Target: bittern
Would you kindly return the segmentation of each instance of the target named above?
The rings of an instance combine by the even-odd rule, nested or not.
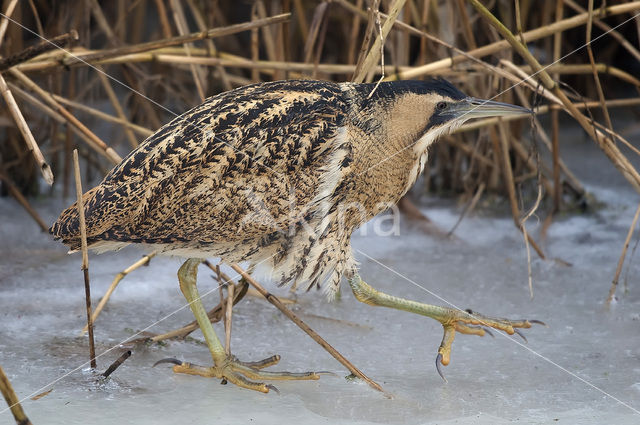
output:
[[[430,317],[444,325],[444,335],[435,363],[447,365],[455,332],[484,336],[485,328],[496,328],[512,335],[519,328],[529,328],[534,321],[501,319],[408,300],[378,292],[360,278],[350,245],[351,233],[359,226],[399,200],[413,185],[426,164],[429,147],[440,137],[472,118],[532,113],[527,108],[469,97],[443,79],[424,81],[394,81],[376,85],[302,80],[280,81],[250,85],[216,95],[160,128],[105,176],[101,183],[83,195],[88,246],[98,251],[112,250],[136,243],[165,254],[188,258],[178,271],[180,287],[203,333],[215,364],[209,368],[184,363],[173,367],[178,372],[221,378],[246,388],[267,392],[271,386],[256,381],[275,379],[318,379],[317,373],[266,372],[260,369],[274,361],[244,363],[226,354],[206,314],[196,287],[197,267],[204,258],[217,257],[230,264],[240,262],[270,266],[274,278],[281,283],[305,284],[307,288],[323,287],[330,299],[337,291],[342,277],[346,277],[356,298],[369,305],[390,307]],[[50,232],[74,251],[81,246],[78,211],[75,203],[62,213]]]

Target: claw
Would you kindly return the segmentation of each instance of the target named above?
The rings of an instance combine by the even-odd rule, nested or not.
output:
[[[482,327],[485,332],[493,338],[495,338],[495,336],[491,330],[487,327]]]
[[[156,362],[152,367],[155,367],[160,364],[167,363],[177,365],[181,365],[184,363],[179,360],[175,358],[164,358],[166,359],[162,359]]]
[[[530,323],[534,324],[538,324],[542,325],[546,327],[548,327],[548,325],[546,323],[539,320],[529,320]]]
[[[528,341],[526,337],[524,335],[519,329],[515,328],[514,327],[514,332],[522,338],[525,342],[526,343],[528,343]]]
[[[268,384],[267,383],[266,388],[269,388],[267,389],[272,390],[278,394],[279,396],[280,394],[280,392],[274,385]]]
[[[445,383],[448,383],[447,379],[444,376],[441,370],[441,368],[442,354],[438,353],[438,354],[435,361],[436,369],[438,373]]]

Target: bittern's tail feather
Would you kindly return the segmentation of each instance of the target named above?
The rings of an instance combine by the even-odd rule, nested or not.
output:
[[[72,205],[63,211],[57,220],[51,227],[49,231],[56,240],[60,240],[73,251],[80,249],[81,244],[79,214],[77,208],[77,202],[74,202]],[[108,222],[100,219],[101,214],[96,214],[96,198],[99,192],[100,186],[86,192],[83,196],[83,201],[87,231],[87,241],[90,247],[101,239],[98,237],[105,232],[110,226]]]

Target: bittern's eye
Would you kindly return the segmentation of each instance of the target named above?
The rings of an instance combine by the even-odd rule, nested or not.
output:
[[[448,106],[448,104],[446,102],[442,101],[440,102],[438,102],[436,106],[437,110],[442,111],[446,110]]]

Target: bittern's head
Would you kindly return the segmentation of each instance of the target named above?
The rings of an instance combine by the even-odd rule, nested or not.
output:
[[[369,96],[376,84],[362,84],[357,87],[363,112],[367,111],[371,114],[383,115],[380,119],[389,139],[413,144],[415,151],[422,152],[441,135],[451,132],[469,119],[513,115],[530,114],[531,110],[522,107],[504,103],[470,97],[466,95],[443,78],[425,81],[398,81],[381,83],[371,96]]]

